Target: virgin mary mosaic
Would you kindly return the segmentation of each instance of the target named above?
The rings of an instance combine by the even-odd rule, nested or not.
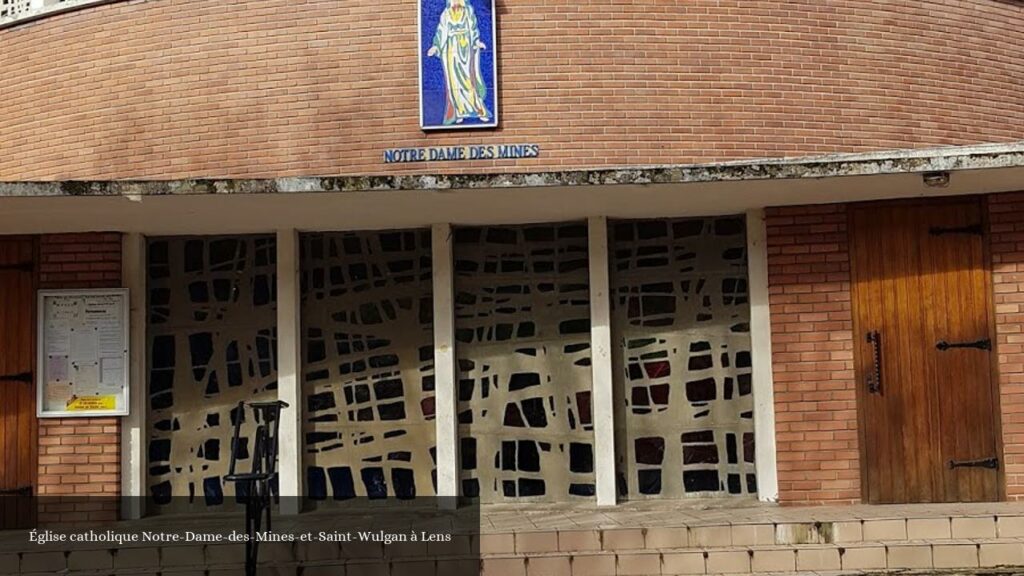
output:
[[[494,13],[493,0],[420,0],[420,49],[421,128],[429,129],[496,127],[498,115]]]

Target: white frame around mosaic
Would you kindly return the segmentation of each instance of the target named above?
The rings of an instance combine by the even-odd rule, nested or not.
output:
[[[278,397],[294,408],[283,412],[280,431],[279,478],[281,494],[303,494],[302,430],[301,343],[299,289],[298,229],[277,230],[277,311]],[[429,224],[433,236],[436,393],[437,495],[452,496],[459,494],[458,431],[454,335],[452,226],[457,224]],[[778,498],[768,305],[767,262],[763,209],[746,211],[748,264],[753,364],[755,467],[758,477],[757,499],[772,502]],[[607,216],[588,217],[592,304],[591,342],[595,355],[592,384],[594,393],[596,506],[616,506],[613,394],[614,378],[610,369],[611,335],[606,301],[609,293],[607,261]],[[144,497],[146,457],[145,384],[145,309],[145,236],[136,232],[124,235],[124,285],[131,289],[132,351],[130,368],[133,403],[122,432],[122,495]],[[299,514],[299,498],[282,499],[282,514]],[[139,504],[124,509],[124,518],[138,518],[146,513]],[[442,505],[454,505],[455,498],[440,498]]]

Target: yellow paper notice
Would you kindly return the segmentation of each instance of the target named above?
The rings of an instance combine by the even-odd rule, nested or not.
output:
[[[103,395],[101,396],[75,397],[68,401],[66,410],[70,412],[107,411],[116,409],[116,395]]]

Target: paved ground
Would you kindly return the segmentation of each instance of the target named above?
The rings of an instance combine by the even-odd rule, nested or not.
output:
[[[495,505],[483,507],[479,512],[480,532],[487,534],[516,533],[539,531],[611,529],[643,527],[648,528],[753,524],[773,524],[907,518],[935,518],[1009,516],[1024,516],[1024,502],[965,504],[867,505],[815,507],[789,507],[750,501],[723,500],[671,501],[626,502],[615,507],[575,504],[551,505]],[[341,508],[337,511],[321,510],[291,517],[274,515],[274,529],[289,531],[345,531],[355,529],[408,529],[411,522],[416,522],[418,528],[450,528],[455,525],[474,526],[476,509],[463,509],[456,515],[435,513],[432,507],[418,506],[400,514],[393,513],[395,507]],[[186,530],[202,531],[243,530],[242,515],[234,513],[149,517],[141,520],[102,525],[94,529],[122,531],[141,530],[177,531]],[[24,549],[27,539],[26,531],[0,532],[0,550]]]

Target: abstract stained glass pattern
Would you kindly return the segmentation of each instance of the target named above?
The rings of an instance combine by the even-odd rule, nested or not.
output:
[[[356,497],[408,499],[435,494],[434,367],[433,363],[431,243],[429,230],[315,234],[303,235],[301,242],[301,272],[303,344],[304,454],[307,493],[312,500],[344,500]]]
[[[617,453],[620,495],[635,498],[756,494],[745,222],[742,216],[714,218],[612,222],[611,226],[611,281],[614,342],[618,343],[615,367],[617,393],[623,396],[616,401]]]
[[[458,413],[460,425],[461,495],[485,502],[515,501],[562,501],[591,497],[595,492],[591,384],[587,225],[574,223],[568,224],[455,229],[454,241],[456,336],[459,376]]]
[[[241,471],[250,469],[248,436],[252,433],[252,413],[240,413],[236,408],[239,401],[276,399],[277,378],[276,341],[276,244],[273,236],[151,238],[148,244],[147,284],[148,300],[147,348],[149,375],[148,487],[155,504],[170,505],[172,496],[188,498],[174,502],[213,507],[232,500],[234,485],[223,481],[230,458],[234,419],[243,418],[241,441],[235,448]]]

